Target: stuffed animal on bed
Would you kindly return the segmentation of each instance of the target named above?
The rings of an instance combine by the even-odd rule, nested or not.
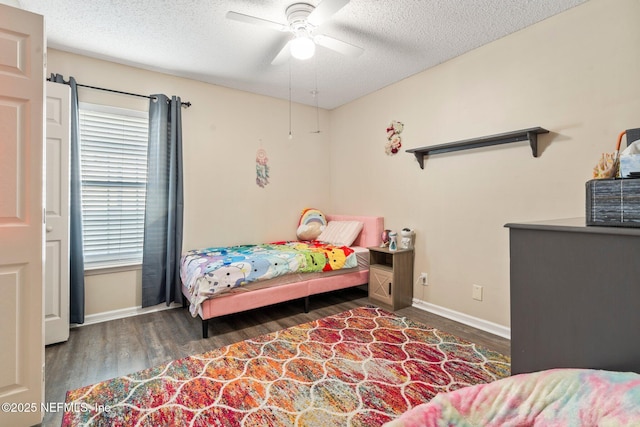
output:
[[[318,209],[312,208],[303,209],[300,219],[296,234],[298,239],[302,241],[308,241],[315,240],[324,230],[327,224],[326,216]]]

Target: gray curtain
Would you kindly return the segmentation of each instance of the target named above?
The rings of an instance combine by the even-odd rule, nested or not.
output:
[[[70,218],[69,222],[70,228],[69,254],[70,264],[70,323],[84,324],[85,310],[84,256],[83,249],[81,191],[82,187],[80,159],[79,106],[77,87],[75,79],[71,76],[68,82],[65,82],[63,76],[58,74],[51,74],[50,81],[67,84],[71,87],[71,109],[70,113],[71,123],[70,136],[71,134],[70,149]]]
[[[142,307],[152,306],[164,302],[168,305],[172,302],[182,303],[181,283],[179,276],[179,264],[182,247],[183,204],[181,98],[175,96],[170,100],[164,95],[152,95],[149,108],[148,176],[146,195],[144,239],[142,274]]]

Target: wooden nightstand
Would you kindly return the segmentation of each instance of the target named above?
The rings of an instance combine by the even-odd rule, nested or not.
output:
[[[412,249],[392,251],[385,247],[369,247],[370,257],[368,295],[369,299],[372,303],[394,311],[398,309],[412,305],[413,291],[413,270],[414,254]]]

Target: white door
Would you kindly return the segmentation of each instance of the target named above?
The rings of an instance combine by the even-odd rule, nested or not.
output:
[[[44,209],[43,195],[44,121],[44,57],[45,53],[44,24],[42,16],[4,5],[0,6],[0,400],[3,405],[0,414],[0,426],[26,426],[40,423],[42,419],[41,404],[44,400],[44,330],[43,311]]]
[[[70,86],[63,84],[48,82],[46,87],[46,220],[45,279],[44,283],[45,293],[45,345],[66,341],[69,337],[69,177],[70,137]]]

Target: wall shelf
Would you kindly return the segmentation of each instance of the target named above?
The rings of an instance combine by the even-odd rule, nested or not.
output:
[[[522,141],[529,140],[533,156],[538,157],[537,135],[550,132],[540,127],[535,127],[526,129],[499,134],[464,140],[455,142],[436,145],[406,150],[406,152],[413,153],[422,169],[424,169],[424,156],[432,154],[437,154],[496,145]]]

